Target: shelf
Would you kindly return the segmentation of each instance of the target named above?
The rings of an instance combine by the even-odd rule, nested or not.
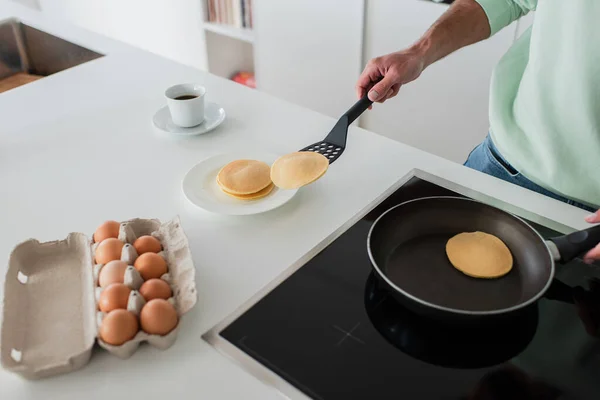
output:
[[[251,29],[241,28],[234,27],[229,25],[209,22],[204,22],[203,26],[205,30],[235,39],[250,43],[254,43],[254,34]]]

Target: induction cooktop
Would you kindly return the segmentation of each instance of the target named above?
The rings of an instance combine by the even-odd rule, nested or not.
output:
[[[546,238],[569,232],[569,228],[422,171],[415,170],[313,250],[234,314],[205,334],[203,338],[258,378],[280,391],[283,396],[297,399],[600,399],[600,340],[587,334],[571,298],[561,288],[566,286],[587,288],[590,280],[600,278],[600,269],[577,260],[558,268],[555,280],[544,299],[498,323],[475,326],[449,325],[423,318],[402,307],[378,282],[372,271],[365,238],[373,221],[390,207],[408,200],[430,196],[462,196],[476,199],[521,216]]]

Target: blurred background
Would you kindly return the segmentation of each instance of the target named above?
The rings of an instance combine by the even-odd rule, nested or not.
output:
[[[414,42],[447,8],[452,1],[418,0],[13,0],[52,16],[126,43],[203,70],[330,116],[336,119],[356,101],[355,82],[367,61],[373,57],[400,50]],[[459,51],[433,65],[416,81],[402,88],[398,96],[366,113],[357,123],[364,128],[462,164],[471,149],[485,137],[488,127],[488,86],[494,65],[511,45],[531,25],[533,13],[499,32],[490,39]]]

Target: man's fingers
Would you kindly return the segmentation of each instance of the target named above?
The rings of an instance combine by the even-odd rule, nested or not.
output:
[[[368,89],[364,87],[360,86],[357,85],[355,89],[356,89],[356,92],[357,98],[362,98],[366,93]]]
[[[357,97],[361,98],[373,87],[374,83],[378,81],[381,77],[381,76],[377,68],[373,63],[369,63],[365,68],[359,77],[357,81],[356,87]]]
[[[395,83],[394,78],[392,74],[387,74],[383,79],[376,84],[369,90],[368,94],[370,101],[380,101],[385,100],[385,97]]]
[[[586,253],[584,257],[584,261],[589,264],[596,260],[600,260],[600,243],[598,245]],[[600,222],[600,210],[587,216],[585,220],[590,223],[596,223]]]
[[[586,221],[590,223],[596,223],[600,222],[600,210],[596,212],[591,214],[586,217],[585,218]]]
[[[393,91],[393,90],[394,89],[390,88],[384,97],[383,97],[378,101],[382,102],[392,97]]]
[[[401,86],[400,84],[395,84],[392,86],[391,93],[388,97],[388,99],[395,97],[398,93]]]
[[[396,96],[401,86],[400,84],[394,84],[387,92],[384,96],[380,96],[378,101],[376,102],[382,103]]]
[[[586,253],[584,257],[584,261],[589,264],[590,264],[595,260],[600,260],[600,244],[598,244],[598,245]]]

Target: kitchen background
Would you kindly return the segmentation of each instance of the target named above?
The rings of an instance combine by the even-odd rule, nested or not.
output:
[[[421,0],[84,0],[13,0],[39,10],[52,17],[64,19],[90,30],[229,79],[233,79],[259,90],[330,116],[337,118],[355,102],[355,81],[368,60],[379,55],[402,49],[416,40],[449,6],[443,1]],[[398,96],[367,113],[357,122],[364,128],[462,164],[472,147],[485,137],[488,127],[488,91],[490,75],[495,64],[516,39],[530,26],[533,15],[528,15],[488,40],[462,50],[434,64],[416,81],[402,88]]]

